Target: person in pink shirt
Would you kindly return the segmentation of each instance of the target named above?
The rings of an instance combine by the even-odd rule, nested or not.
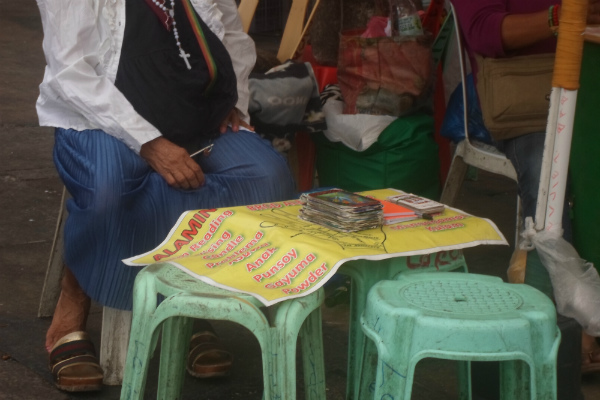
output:
[[[475,53],[488,57],[497,58],[555,52],[557,27],[549,17],[553,11],[560,15],[560,3],[555,0],[452,0],[470,59],[475,79],[477,79],[477,67],[474,57]],[[503,151],[516,169],[518,177],[518,190],[522,203],[523,217],[534,216],[535,212],[544,144],[545,132],[532,132],[528,134],[505,140],[497,144],[498,148]],[[553,292],[551,281],[536,252],[528,252],[525,282],[542,291],[552,298]],[[595,338],[584,333],[582,341],[582,373],[587,373],[600,371],[600,349]],[[600,24],[600,0],[590,0],[588,10],[588,24]],[[563,218],[564,238],[571,240],[571,229],[568,210],[564,211]]]

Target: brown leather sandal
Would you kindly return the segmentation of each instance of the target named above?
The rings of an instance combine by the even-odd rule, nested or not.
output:
[[[50,369],[53,375],[56,387],[61,390],[72,392],[94,391],[102,389],[103,373],[97,359],[94,346],[86,332],[78,331],[66,335],[59,340],[54,346],[50,353]]]
[[[600,349],[594,349],[593,351],[587,352],[582,352],[582,360],[581,371],[582,375],[590,374],[600,372]]]
[[[208,331],[203,331],[193,335],[190,344],[190,351],[187,358],[186,367],[189,374],[198,378],[207,378],[228,376],[230,372],[233,360],[232,356],[219,341],[214,332]]]

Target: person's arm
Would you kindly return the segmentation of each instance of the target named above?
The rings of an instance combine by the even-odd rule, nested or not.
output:
[[[249,76],[256,61],[256,51],[254,41],[244,32],[235,1],[231,0],[192,0],[192,5],[214,34],[222,41],[230,56],[236,77],[237,83],[238,100],[235,107],[224,120],[220,127],[221,134],[225,132],[229,124],[236,133],[240,126],[253,130],[249,124],[250,118],[248,112],[248,106],[250,97],[249,88]]]
[[[464,40],[469,51],[480,54],[485,57],[501,57],[505,56],[501,33],[502,21],[507,14],[505,0],[452,0],[459,22]]]
[[[543,10],[535,13],[521,14],[510,14],[505,16],[502,21],[501,28],[501,35],[503,47],[506,52],[519,49],[530,46],[544,40],[552,37],[553,33],[548,24],[548,9]]]
[[[453,0],[468,47],[473,51],[487,57],[497,57],[504,56],[512,51],[527,47],[548,39],[552,37],[553,33],[548,24],[548,14],[550,3],[547,8],[531,13],[508,13],[505,0]],[[588,24],[600,24],[600,0],[590,0],[589,3],[587,20]],[[557,0],[557,4],[561,3]]]
[[[236,108],[239,112],[244,122],[249,122],[248,107],[250,97],[249,88],[249,76],[253,68],[256,61],[256,51],[254,41],[247,34],[243,32],[243,27],[237,10],[237,6],[234,0],[215,0],[217,7],[223,14],[221,20],[224,27],[224,36],[222,40],[231,58],[237,79],[238,97]]]
[[[103,65],[103,60],[110,48],[109,37],[103,38],[100,33],[100,18],[92,7],[92,1],[70,0],[37,0],[42,19],[44,34],[43,47],[47,63],[46,76],[47,83],[57,95],[75,111],[84,117],[94,126],[117,138],[138,154],[143,144],[160,136],[160,132],[136,112],[133,107],[108,77]]]
[[[548,23],[548,14],[549,10],[545,9],[535,13],[527,14],[517,14],[507,15],[504,19],[502,25],[502,38],[505,50],[514,50],[529,46],[546,39],[553,35]],[[587,23],[592,25],[600,23],[600,0],[589,0],[587,15]],[[559,17],[560,15],[560,7],[559,10]]]
[[[120,140],[137,153],[172,186],[186,189],[200,187],[204,182],[204,176],[198,164],[190,158],[186,150],[165,139],[157,129],[138,114],[131,104],[108,77],[102,63],[103,58],[110,47],[110,37],[102,38],[99,29],[108,29],[107,25],[100,28],[99,18],[90,1],[74,0],[38,0],[44,31],[43,47],[47,62],[48,83],[59,96],[75,111],[82,115],[93,125]]]

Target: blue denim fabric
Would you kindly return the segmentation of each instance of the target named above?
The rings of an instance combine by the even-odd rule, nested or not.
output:
[[[57,129],[55,135],[54,160],[59,174],[72,197],[67,204],[69,215],[65,225],[65,261],[85,292],[94,300],[111,308],[131,309],[133,282],[139,269],[127,266],[120,260],[150,251],[162,242],[181,214],[190,209],[215,208],[284,200],[296,197],[294,181],[286,161],[268,142],[254,133],[245,131],[225,133],[213,141],[214,145],[210,156],[196,158],[207,177],[204,187],[193,190],[183,190],[170,187],[162,177],[151,169],[145,161],[115,138],[99,130],[79,131]]]
[[[528,216],[534,217],[535,215],[542,161],[545,138],[545,132],[538,132],[524,135],[503,141],[499,147],[506,155],[513,165],[517,173],[518,179],[518,191],[521,201],[524,218]],[[563,212],[563,226],[565,239],[571,242],[572,236],[571,223],[569,212],[568,202],[566,200]]]

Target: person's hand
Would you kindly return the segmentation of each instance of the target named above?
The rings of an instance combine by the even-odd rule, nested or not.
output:
[[[161,136],[146,143],[140,148],[140,156],[145,159],[152,168],[163,177],[170,186],[185,189],[194,189],[203,185],[205,180],[204,175],[200,167],[190,156],[186,150],[178,146]]]
[[[219,129],[221,134],[225,133],[229,124],[233,132],[238,132],[240,126],[241,126],[254,132],[254,128],[242,120],[240,117],[239,111],[234,107],[229,113],[221,124]]]
[[[590,0],[589,3],[587,17],[587,24],[590,25],[596,25],[600,24],[600,0]]]

